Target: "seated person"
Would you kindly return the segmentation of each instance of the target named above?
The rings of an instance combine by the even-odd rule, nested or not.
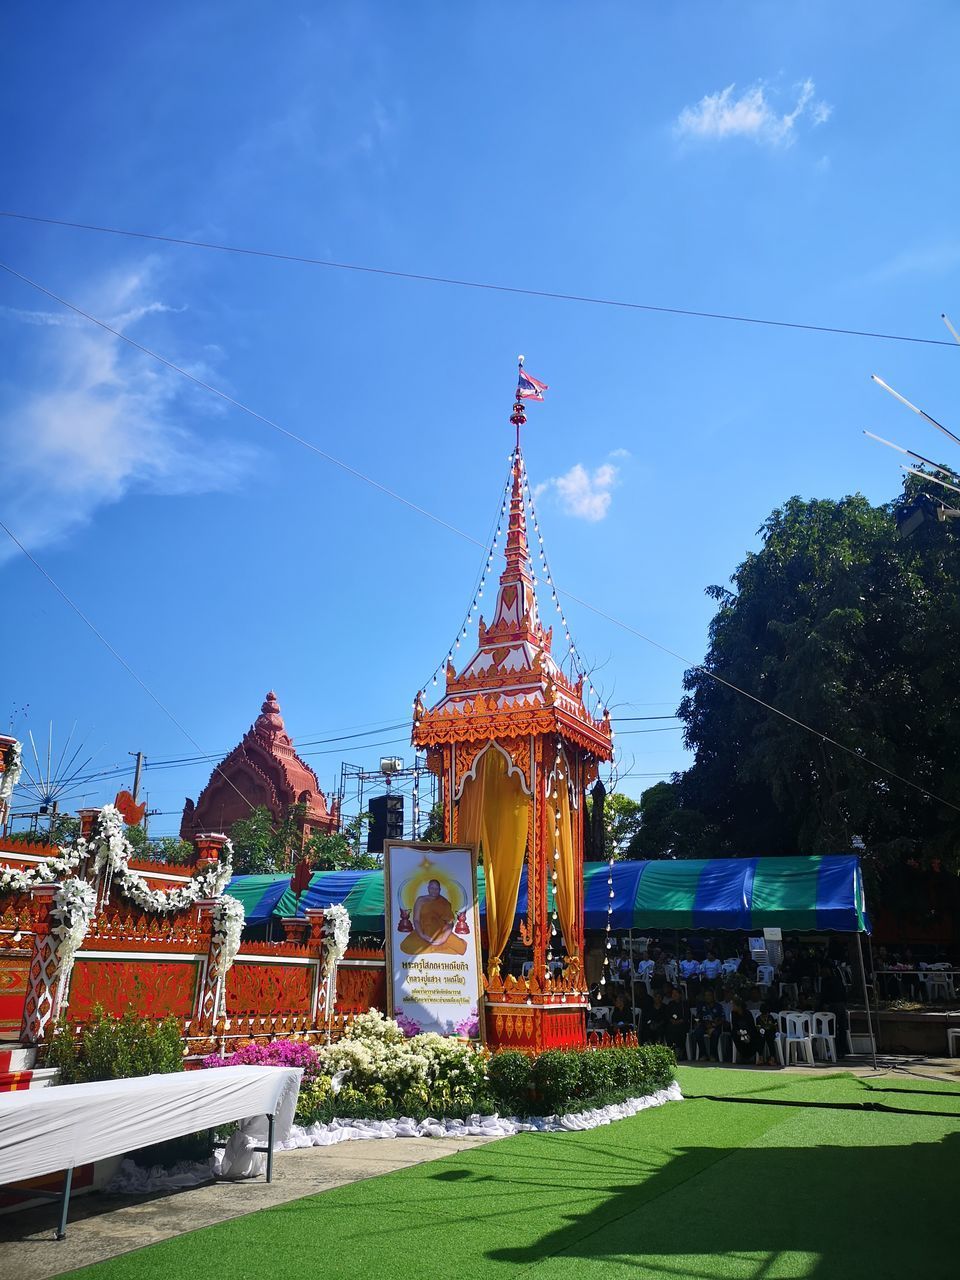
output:
[[[722,965],[714,950],[708,949],[706,957],[701,966],[701,970],[704,977],[712,981],[717,979],[721,975]]]
[[[683,959],[680,962],[680,976],[685,980],[692,979],[698,977],[700,973],[700,962],[696,960],[691,949],[688,948]]]
[[[426,893],[419,896],[415,901],[412,914],[413,931],[407,934],[400,948],[405,954],[434,953],[464,955],[468,944],[454,932],[456,917],[449,900],[442,894],[439,880],[429,880]]]
[[[779,1065],[776,1048],[776,1038],[779,1027],[778,1019],[769,1004],[763,1004],[756,1018],[755,1026],[761,1042],[759,1052],[764,1065],[774,1066]]]
[[[724,1027],[723,1009],[716,1001],[715,992],[708,987],[704,993],[703,1000],[694,1011],[692,1021],[693,1040],[702,1058],[708,1058],[712,1061],[719,1061],[719,1040]]]
[[[688,1022],[688,1012],[682,998],[682,991],[675,986],[671,991],[666,1006],[666,1020],[664,1032],[665,1043],[672,1048],[678,1060],[686,1058],[686,1034]]]
[[[622,1033],[633,1030],[633,1013],[625,994],[621,991],[614,998],[610,1019],[611,1031]]]
[[[746,1008],[741,998],[736,995],[732,1001],[730,1022],[733,1041],[739,1056],[744,1059],[755,1057],[761,1053],[763,1043],[761,1035],[758,1031],[753,1015]]]
[[[651,1044],[656,1043],[663,1043],[667,1020],[667,1011],[661,994],[658,990],[654,995],[649,1008],[641,1018],[641,1034],[643,1043]]]

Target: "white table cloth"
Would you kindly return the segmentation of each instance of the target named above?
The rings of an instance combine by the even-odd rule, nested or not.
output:
[[[284,1140],[291,1126],[302,1074],[301,1068],[242,1066],[209,1069],[0,1094],[0,1185],[59,1171],[230,1122],[253,1117],[276,1116],[275,1142]]]

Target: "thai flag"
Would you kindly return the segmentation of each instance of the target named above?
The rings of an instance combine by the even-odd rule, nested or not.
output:
[[[532,377],[521,367],[519,371],[519,376],[517,392],[518,399],[528,398],[543,401],[544,399],[543,392],[548,389],[548,385]]]

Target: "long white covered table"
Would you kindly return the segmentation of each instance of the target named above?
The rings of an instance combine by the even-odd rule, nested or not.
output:
[[[266,1116],[268,1120],[267,1147],[267,1170],[267,1181],[271,1180],[276,1119],[280,1117],[282,1137],[292,1121],[302,1073],[300,1068],[244,1066],[218,1068],[5,1093],[0,1094],[0,1185],[65,1170],[65,1183],[61,1198],[60,1240],[64,1237],[74,1167],[238,1120]]]

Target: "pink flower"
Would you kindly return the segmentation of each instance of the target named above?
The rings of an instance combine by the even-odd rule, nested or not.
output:
[[[268,1043],[250,1043],[223,1058],[215,1054],[202,1059],[202,1067],[207,1068],[236,1065],[282,1066],[303,1068],[305,1082],[315,1078],[320,1072],[317,1056],[312,1046],[300,1041],[279,1040]]]

